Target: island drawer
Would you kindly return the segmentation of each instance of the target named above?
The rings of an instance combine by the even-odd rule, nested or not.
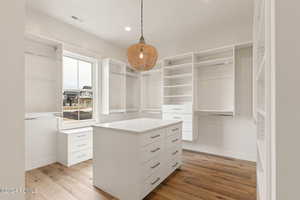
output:
[[[155,142],[149,145],[144,147],[143,149],[142,147],[141,155],[141,159],[142,163],[144,163],[159,155],[160,155],[163,150],[163,144],[162,140]]]
[[[167,128],[166,130],[167,132],[167,136],[172,136],[170,135],[179,134],[177,133],[181,132],[181,130],[182,124],[178,124]]]
[[[159,171],[158,171],[153,174],[147,179],[145,181],[143,185],[143,193],[142,198],[143,198],[158,186],[163,180],[162,173]]]
[[[146,133],[142,134],[140,137],[140,144],[141,146],[145,146],[158,141],[161,141],[163,138],[165,130],[163,129],[159,129],[161,130],[156,130]]]
[[[162,156],[160,155],[157,156],[147,162],[143,164],[142,165],[142,170],[143,180],[145,180],[154,173],[159,170],[160,170],[163,164],[163,160],[164,161]]]
[[[84,140],[71,140],[69,150],[69,152],[76,152],[84,149],[91,148],[92,148],[92,139],[86,139]]]
[[[181,132],[179,132],[170,136],[166,139],[166,145],[167,149],[171,148],[177,145],[181,144],[182,137]]]

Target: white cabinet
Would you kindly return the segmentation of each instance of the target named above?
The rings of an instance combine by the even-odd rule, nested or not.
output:
[[[87,160],[92,159],[93,155],[93,145],[92,143],[93,139],[92,128],[82,128],[78,129],[66,130],[60,132],[58,135],[57,140],[57,161],[62,164],[69,167],[70,166]]]
[[[182,152],[181,139],[182,138],[181,131],[182,127],[181,122],[172,120],[146,119],[136,119],[94,126],[94,185],[99,188],[109,193],[119,199],[126,200],[141,200],[154,189],[173,172],[181,166],[181,156]]]
[[[58,130],[58,118],[52,113],[32,113],[26,115],[25,120],[25,169],[30,170],[51,164],[56,162],[56,138]]]

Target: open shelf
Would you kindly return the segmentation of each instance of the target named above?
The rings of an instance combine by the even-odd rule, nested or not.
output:
[[[193,66],[193,63],[185,63],[176,65],[165,66],[164,68],[165,70],[169,70],[179,68],[189,68]]]
[[[165,79],[174,79],[179,78],[192,77],[192,73],[184,73],[186,74],[182,74],[174,75],[164,76]]]
[[[176,84],[178,85],[174,84],[176,85],[166,85],[162,87],[167,88],[176,88],[187,87],[191,87],[194,85],[190,84]]]
[[[200,67],[215,66],[222,66],[230,64],[234,63],[233,62],[233,57],[227,57],[223,58],[220,58],[209,60],[204,61],[196,63],[195,64],[196,67]]]
[[[234,115],[234,111],[232,110],[209,110],[201,109],[197,109],[196,111],[202,114],[213,115],[221,115],[228,116],[232,116]]]

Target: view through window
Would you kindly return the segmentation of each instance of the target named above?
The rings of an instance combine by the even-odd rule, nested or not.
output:
[[[89,120],[93,119],[93,102],[94,98],[93,91],[93,63],[79,59],[74,57],[64,56],[63,59],[63,118],[65,122],[70,121]]]

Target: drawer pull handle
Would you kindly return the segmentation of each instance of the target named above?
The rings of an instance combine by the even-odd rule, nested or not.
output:
[[[151,139],[154,139],[160,137],[160,135],[154,135],[156,136],[151,136]]]
[[[155,181],[151,183],[151,185],[155,185],[159,180],[160,182],[160,177],[158,177]]]
[[[156,148],[156,149],[150,151],[153,153],[154,153],[160,150],[160,148]]]
[[[172,139],[172,143],[174,143],[178,141],[180,139],[177,138],[173,140]]]
[[[179,151],[177,149],[176,151],[172,153],[172,155],[176,155]]]
[[[180,108],[173,108],[173,110],[183,110]]]
[[[174,168],[180,163],[177,162],[171,167]]]
[[[178,129],[180,128],[175,128],[171,130],[174,132],[180,130]]]
[[[173,117],[173,119],[181,119],[181,117]]]
[[[83,147],[87,145],[88,144],[80,144],[82,145],[77,145],[77,147]]]
[[[154,169],[160,165],[160,162],[159,162],[153,166],[151,166],[151,169]]]

